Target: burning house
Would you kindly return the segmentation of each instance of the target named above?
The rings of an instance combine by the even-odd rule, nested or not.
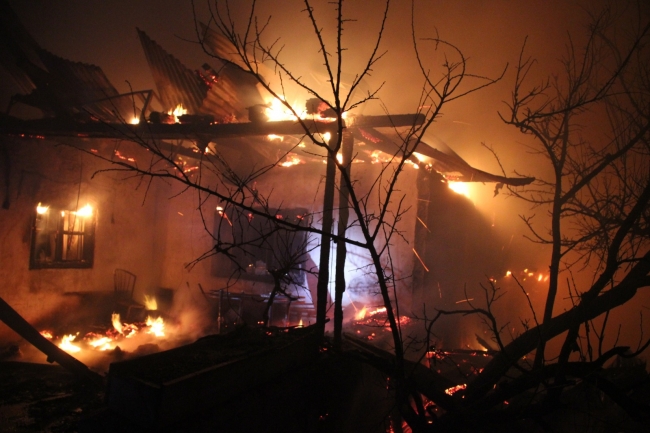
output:
[[[120,94],[98,66],[71,61],[49,52],[34,41],[2,1],[1,62],[18,90],[1,119],[0,237],[3,245],[0,255],[0,297],[37,329],[55,329],[54,340],[66,351],[87,361],[92,356],[79,354],[99,348],[142,352],[169,349],[189,342],[207,333],[224,333],[242,322],[251,325],[263,323],[284,327],[314,323],[319,260],[323,245],[336,251],[337,243],[326,244],[314,233],[286,231],[259,215],[265,212],[295,226],[322,228],[324,211],[325,154],[305,136],[304,124],[324,137],[331,132],[327,115],[313,100],[298,104],[293,112],[267,97],[250,75],[242,72],[235,59],[189,69],[139,28],[137,32],[156,88]],[[392,252],[400,302],[405,310],[419,311],[421,304],[446,306],[463,299],[462,283],[480,280],[500,265],[491,246],[494,234],[470,202],[448,188],[453,181],[521,185],[532,180],[501,177],[473,168],[452,151],[423,144],[398,181],[398,189],[407,192],[402,207],[412,209],[404,216],[402,234],[406,242],[396,243]],[[369,190],[391,162],[400,140],[393,129],[418,123],[418,115],[356,116],[350,112],[345,135],[355,148],[350,170],[360,193]],[[365,250],[353,244],[347,247],[345,307],[348,317],[363,318],[363,312],[381,304]],[[228,59],[228,46],[216,32],[204,26],[205,43],[217,58]],[[208,192],[221,181],[229,195],[244,194],[255,199],[241,209]],[[450,330],[444,342],[452,347],[463,345],[463,330]],[[12,329],[0,326],[0,342],[16,339]],[[282,291],[277,293],[276,269],[283,269]],[[189,190],[179,178],[202,187]],[[296,113],[306,115],[303,125],[296,122]],[[353,226],[346,234],[353,240],[357,235]],[[376,198],[368,198],[368,207],[377,206]],[[166,155],[164,161],[151,155]],[[38,113],[28,117],[17,113]]]

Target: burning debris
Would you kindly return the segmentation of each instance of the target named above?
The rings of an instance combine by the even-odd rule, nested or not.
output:
[[[44,330],[39,333],[52,342],[57,343],[59,348],[71,354],[78,354],[83,351],[105,351],[114,350],[127,339],[142,340],[143,334],[152,335],[157,338],[165,337],[165,322],[161,316],[154,318],[148,315],[145,322],[131,323],[123,323],[120,318],[120,314],[114,313],[111,319],[112,327],[102,333],[94,332],[88,332],[79,339],[80,332],[69,334],[65,334],[59,337],[55,335],[53,331],[49,330]]]

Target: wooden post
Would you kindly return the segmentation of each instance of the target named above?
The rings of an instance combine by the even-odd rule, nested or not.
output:
[[[335,289],[334,324],[334,339],[333,343],[335,348],[340,348],[341,344],[342,325],[343,321],[342,298],[346,288],[346,284],[344,271],[347,252],[347,246],[345,242],[338,242],[337,247]],[[349,191],[344,180],[343,173],[341,173],[339,184],[339,216],[337,233],[341,238],[345,237],[349,218]],[[341,163],[345,167],[345,171],[349,177],[351,170],[351,165],[354,143],[354,136],[350,133],[346,131],[343,135],[341,149],[342,159]]]
[[[18,313],[0,297],[0,319],[22,337],[46,355],[48,362],[56,362],[64,368],[81,377],[87,379],[96,385],[100,386],[104,385],[103,377],[99,374],[90,370],[87,366],[61,349],[44,337]]]

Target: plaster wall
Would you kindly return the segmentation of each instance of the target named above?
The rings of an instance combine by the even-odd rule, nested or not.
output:
[[[157,204],[158,187],[153,183],[145,195],[145,186],[136,179],[112,172],[97,173],[110,165],[93,156],[67,146],[46,140],[4,139],[2,146],[4,161],[0,186],[6,205],[0,212],[0,296],[28,320],[33,323],[56,314],[75,314],[76,305],[74,296],[64,296],[72,292],[113,291],[113,270],[124,267],[137,275],[134,298],[141,301],[143,295],[159,285],[162,239],[157,233],[161,226]],[[79,269],[29,269],[32,226],[37,203],[63,209],[76,209],[90,203],[96,215],[96,225],[93,268]],[[95,140],[90,146],[102,146]]]

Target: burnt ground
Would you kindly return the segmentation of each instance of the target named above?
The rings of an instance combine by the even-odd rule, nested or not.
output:
[[[356,359],[344,354],[332,354],[327,350],[321,352],[311,361],[295,367],[275,377],[271,377],[241,392],[235,392],[232,396],[216,405],[207,405],[191,415],[162,426],[148,426],[115,410],[109,403],[106,393],[109,388],[99,389],[78,379],[58,365],[10,361],[0,362],[0,432],[47,432],[138,433],[154,431],[181,432],[246,432],[250,431],[269,432],[339,432],[343,431],[386,432],[393,401],[387,390],[386,378],[375,370],[366,366]],[[247,345],[256,345],[254,335],[247,334],[237,340],[247,341]],[[232,336],[212,336],[208,340],[222,340],[221,345],[233,340]],[[135,367],[147,356],[134,360]],[[161,369],[162,378],[167,375],[167,369]],[[281,342],[285,337],[281,334],[275,338]],[[155,380],[148,371],[146,379]]]
[[[80,419],[85,415],[103,406],[103,391],[88,385],[86,381],[81,381],[63,368],[55,364],[45,364],[10,361],[0,362],[0,427],[3,432],[75,432]]]
[[[255,387],[239,393],[217,405],[208,406],[172,423],[152,428],[137,423],[109,407],[105,394],[107,387],[100,389],[78,379],[58,365],[10,361],[0,362],[0,432],[142,433],[154,431],[177,432],[303,432],[387,432],[393,408],[385,377],[347,353],[335,354],[324,351],[315,360],[276,377],[272,377]],[[590,387],[578,385],[567,393],[565,403],[544,421],[548,431],[566,432],[575,431],[646,432],[647,426],[644,421],[630,419],[620,407]],[[650,377],[643,363],[626,361],[616,363],[606,370],[606,375],[626,396],[643,405],[650,405]],[[481,431],[513,432],[517,431],[544,432],[539,423],[524,422],[513,426],[485,427]],[[472,370],[465,366],[484,360],[473,356],[460,356],[453,363],[455,370]],[[453,368],[439,362],[436,367],[449,377]],[[242,339],[254,344],[254,334]],[[222,345],[235,336],[223,337]]]

